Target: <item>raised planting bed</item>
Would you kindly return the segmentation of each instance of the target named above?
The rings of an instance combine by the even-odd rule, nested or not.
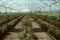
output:
[[[20,32],[18,37],[17,40],[34,40],[34,33],[33,33],[31,24],[29,20],[30,19],[27,19],[23,20],[23,27],[21,28],[21,32]]]
[[[6,24],[4,24],[1,26],[0,27],[0,37],[7,32],[8,34],[9,30],[12,30],[10,29],[15,27],[14,26],[24,17],[22,16],[19,17],[13,20]]]
[[[10,21],[19,17],[19,15],[7,15],[3,17],[3,15],[0,20],[0,27],[2,24],[8,23]],[[7,16],[7,17],[6,17]]]
[[[54,25],[60,28],[59,25],[60,27],[60,19],[57,18],[57,17],[45,15],[35,15],[34,17],[32,16],[35,20],[40,18],[41,19]]]
[[[38,19],[36,22],[40,25],[41,25],[41,26],[45,31],[49,33],[53,36],[58,40],[60,40],[60,31],[57,27],[56,29],[56,26],[54,26],[46,22],[41,20],[42,19]]]

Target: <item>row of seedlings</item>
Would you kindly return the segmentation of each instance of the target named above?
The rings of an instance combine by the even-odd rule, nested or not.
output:
[[[18,36],[17,40],[34,40],[34,34],[32,30],[32,26],[30,22],[30,20],[25,18],[25,20],[23,20],[23,27],[21,28],[21,32],[19,34],[19,38]]]
[[[0,27],[0,36],[2,36],[4,34],[10,32],[8,31],[12,29],[10,28],[12,28],[25,16],[21,16],[13,20],[6,24],[4,24],[1,26]]]
[[[0,25],[7,23],[12,20],[19,17],[19,15],[14,15],[16,14],[12,15],[6,15],[5,17],[3,14],[1,18],[0,16]]]
[[[56,26],[50,24],[44,21],[39,18],[40,19],[35,19],[38,24],[47,32],[53,36],[58,40],[60,40],[60,31],[57,27],[56,29]],[[35,17],[35,16],[34,15],[34,17]],[[37,17],[37,16],[36,15],[36,17]]]
[[[45,29],[45,31],[46,31],[56,38],[58,40],[60,40],[60,30],[54,26],[47,23],[48,22],[43,21],[40,19],[37,20],[38,24],[40,24],[43,29]]]
[[[57,18],[57,17],[45,15],[35,15],[39,17],[37,18],[40,18],[45,21],[50,23],[60,28],[60,19]]]

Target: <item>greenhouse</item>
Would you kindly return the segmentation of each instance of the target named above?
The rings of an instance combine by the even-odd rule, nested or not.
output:
[[[0,40],[60,40],[60,0],[0,0]]]

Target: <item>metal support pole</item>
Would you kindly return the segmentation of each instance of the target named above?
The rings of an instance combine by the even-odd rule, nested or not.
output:
[[[51,12],[51,5],[49,5],[49,12]]]
[[[50,5],[49,7],[49,13],[50,11]]]
[[[0,5],[0,7],[0,14],[2,9]]]
[[[7,13],[7,7],[5,7],[5,13]]]
[[[42,8],[40,10],[42,13]],[[41,14],[41,13],[40,12],[40,14]]]
[[[45,11],[45,6],[44,8],[44,13]]]
[[[10,9],[10,14],[11,12],[11,7]]]

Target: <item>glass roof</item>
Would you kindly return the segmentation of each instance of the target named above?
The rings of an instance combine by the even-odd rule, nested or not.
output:
[[[22,11],[20,12],[31,11],[36,11],[37,9],[37,11],[41,10],[44,11],[42,10],[44,7],[47,12],[49,8],[47,7],[51,6],[51,10],[60,10],[60,0],[0,0],[0,11],[8,10],[8,12],[11,8],[12,11],[20,11],[18,12]]]

